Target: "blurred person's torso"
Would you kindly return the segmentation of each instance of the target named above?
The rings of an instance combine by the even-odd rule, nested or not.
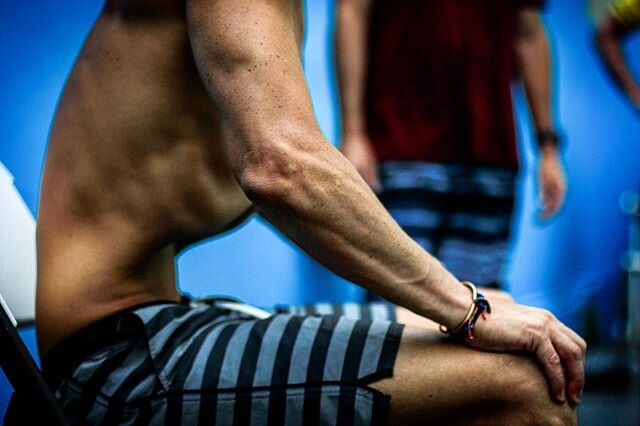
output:
[[[374,0],[369,37],[368,79],[366,97],[367,119],[370,136],[380,160],[416,160],[518,168],[510,84],[516,73],[514,48],[517,12],[522,7],[539,7],[542,2],[534,0],[439,0],[419,1]]]

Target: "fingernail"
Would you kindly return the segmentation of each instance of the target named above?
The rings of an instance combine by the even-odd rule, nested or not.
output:
[[[558,394],[558,400],[561,402],[565,402],[565,400],[566,400],[564,391],[563,391]]]

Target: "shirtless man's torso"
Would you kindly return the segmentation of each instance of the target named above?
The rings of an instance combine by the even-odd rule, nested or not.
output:
[[[108,1],[86,42],[62,96],[51,135],[43,177],[38,226],[38,337],[43,352],[66,336],[104,316],[132,305],[158,299],[177,300],[174,259],[179,247],[230,229],[254,210],[233,174],[225,150],[219,114],[199,77],[187,33],[185,0],[143,1]],[[302,39],[302,16],[299,2],[292,2],[296,24],[298,46]]]

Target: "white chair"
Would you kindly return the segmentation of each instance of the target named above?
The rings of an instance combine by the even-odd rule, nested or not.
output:
[[[35,243],[35,222],[33,216],[13,184],[13,177],[5,167],[0,162],[0,292],[11,309],[20,327],[32,324],[35,317],[36,254]]]
[[[12,385],[15,391],[10,408],[5,417],[4,425],[32,424],[51,425],[68,425],[63,414],[35,362],[17,331],[17,327],[33,324],[35,316],[36,250],[35,241],[35,222],[29,210],[13,185],[13,178],[0,162],[0,366]]]

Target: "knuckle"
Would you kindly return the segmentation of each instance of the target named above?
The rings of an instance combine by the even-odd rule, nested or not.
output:
[[[546,321],[550,321],[555,319],[555,317],[550,311],[546,309],[542,309],[541,312],[541,313],[543,317]]]
[[[583,359],[583,351],[577,344],[569,349],[569,356],[574,360],[579,361]]]
[[[529,330],[535,337],[540,338],[541,338],[547,335],[546,329],[546,325],[543,321],[537,320],[530,322]]]
[[[555,367],[560,366],[561,362],[561,360],[559,356],[556,352],[550,352],[552,353],[548,353],[546,357],[547,361],[550,366]]]
[[[582,350],[583,354],[585,354],[588,348],[588,344],[587,343],[584,339],[580,338],[580,342],[579,345]]]
[[[535,347],[536,341],[535,337],[532,335],[527,335],[523,334],[520,338],[518,343],[518,347],[530,352],[533,352]]]

